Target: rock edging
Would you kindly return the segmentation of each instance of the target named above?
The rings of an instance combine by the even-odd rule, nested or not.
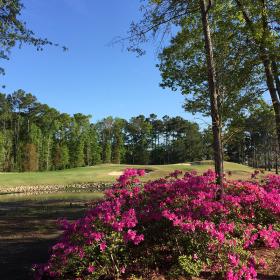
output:
[[[1,195],[10,194],[33,194],[48,193],[69,192],[86,192],[84,191],[93,192],[102,192],[113,185],[113,183],[103,183],[99,182],[101,183],[80,183],[65,185],[36,185],[32,186],[28,185],[12,187],[0,187],[0,193]]]

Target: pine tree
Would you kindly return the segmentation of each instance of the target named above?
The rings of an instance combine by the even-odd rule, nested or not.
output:
[[[107,140],[104,145],[103,156],[103,163],[111,163],[111,159],[112,153],[111,144],[109,140]]]
[[[114,123],[113,132],[112,152],[112,162],[116,164],[120,164],[121,163],[124,152],[124,143],[122,131],[124,124],[123,120],[119,119],[116,119]]]
[[[98,137],[95,126],[93,125],[91,125],[90,132],[90,141],[89,146],[90,144],[90,165],[95,165],[100,163],[101,161],[101,154],[102,150],[98,142]]]
[[[62,169],[65,169],[69,167],[69,150],[67,145],[66,144],[62,144],[60,147],[60,164]]]
[[[4,171],[4,165],[5,163],[4,164],[5,158],[5,148],[4,143],[5,145],[5,139],[4,135],[0,130],[0,170],[1,172]]]
[[[32,171],[37,171],[38,169],[38,155],[36,145],[31,143],[28,143],[23,146],[23,150],[22,155],[23,153],[22,166],[22,170],[31,172]]]

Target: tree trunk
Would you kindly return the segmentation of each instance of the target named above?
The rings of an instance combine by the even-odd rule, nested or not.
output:
[[[278,67],[275,61],[273,59],[272,61],[272,69],[275,82],[276,88],[278,95],[279,100],[280,98],[280,83],[279,74]]]
[[[266,172],[267,169],[267,152],[265,149],[264,156],[264,168]]]
[[[275,173],[278,174],[279,173],[278,170],[278,154],[276,150],[275,157]]]
[[[47,147],[47,152],[46,165],[46,169],[48,172],[49,168],[49,162],[50,148],[50,135],[48,136]]]
[[[270,94],[275,114],[276,129],[279,149],[280,151],[280,104],[276,89],[274,83],[274,78],[272,70],[272,65],[271,60],[270,60],[268,55],[266,55],[264,50],[262,49],[261,48],[263,64],[265,69],[266,79],[267,86]]]
[[[220,186],[220,192],[217,194],[220,199],[222,196],[224,191],[223,184],[223,151],[221,137],[221,124],[219,112],[219,105],[218,101],[219,93],[216,82],[216,75],[214,59],[213,51],[213,47],[211,37],[211,33],[208,18],[208,12],[210,7],[211,1],[207,6],[205,0],[200,0],[200,6],[202,21],[204,35],[205,47],[206,61],[207,59],[208,77],[209,91],[210,97],[211,107],[212,129],[214,141],[213,146],[214,158],[215,166],[215,170],[217,177],[217,182]]]

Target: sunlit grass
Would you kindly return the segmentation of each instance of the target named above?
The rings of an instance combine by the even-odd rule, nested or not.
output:
[[[189,163],[182,164],[160,165],[127,165],[107,164],[103,164],[90,167],[85,167],[58,171],[38,172],[34,172],[18,173],[14,172],[10,173],[0,173],[0,186],[23,186],[27,185],[31,186],[42,185],[66,185],[82,183],[105,182],[113,182],[119,175],[109,175],[113,172],[120,172],[127,168],[131,168],[148,169],[152,171],[143,178],[144,181],[160,178],[165,176],[176,169],[184,171],[189,171],[194,170],[198,172],[202,172],[214,167],[212,161],[204,161],[202,162]],[[250,167],[235,163],[225,162],[225,171],[232,171],[232,178],[237,179],[247,179],[254,170]]]

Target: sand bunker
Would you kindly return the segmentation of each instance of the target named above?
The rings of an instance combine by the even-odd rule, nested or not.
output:
[[[119,176],[123,175],[123,172],[125,171],[114,171],[107,174],[110,176]],[[144,169],[146,175],[147,174],[154,171],[156,170],[148,169]],[[135,169],[138,170],[144,170],[142,169]]]
[[[175,165],[180,165],[191,166],[191,163],[180,163],[178,164]]]
[[[121,171],[116,171],[108,173],[109,176],[119,176],[123,175],[123,172]]]

